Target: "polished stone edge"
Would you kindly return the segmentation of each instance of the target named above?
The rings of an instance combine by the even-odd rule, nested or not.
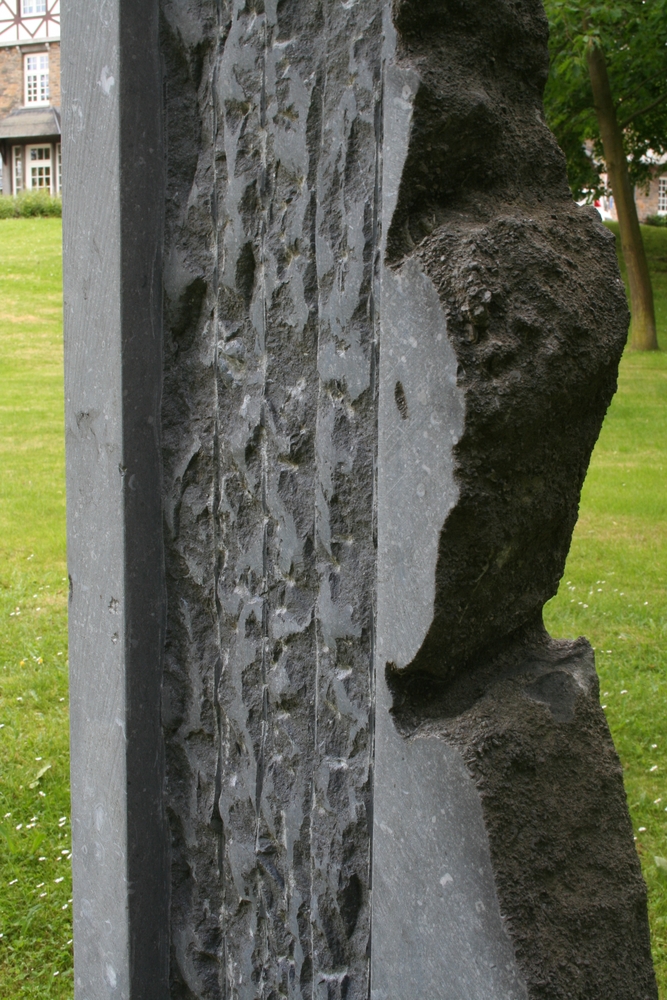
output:
[[[163,799],[163,756],[160,716],[164,602],[160,481],[159,414],[161,383],[161,256],[163,197],[162,104],[157,1],[110,0],[102,5],[70,0],[63,4],[64,220],[65,360],[70,598],[71,735],[76,997],[168,997],[168,851]]]

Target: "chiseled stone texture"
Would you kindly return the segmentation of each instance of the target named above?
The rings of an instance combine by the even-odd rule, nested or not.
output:
[[[346,4],[317,0],[194,0],[190,4],[163,0],[162,42],[166,71],[167,212],[165,266],[166,359],[163,408],[168,624],[164,702],[168,809],[172,835],[172,994],[175,998],[278,997],[366,998],[368,990],[374,559],[373,491],[376,436],[376,361],[373,276],[376,247],[382,8],[375,0]]]

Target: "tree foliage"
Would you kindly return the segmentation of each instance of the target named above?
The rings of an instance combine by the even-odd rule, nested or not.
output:
[[[605,56],[618,122],[621,128],[631,182],[635,185],[647,184],[650,176],[650,154],[667,154],[667,0],[609,0],[601,2],[586,0],[544,0],[550,27],[551,68],[545,94],[547,119],[566,155],[569,181],[575,198],[594,197],[605,191],[599,174],[604,173],[602,144],[593,98],[586,56],[592,45],[599,47]]]

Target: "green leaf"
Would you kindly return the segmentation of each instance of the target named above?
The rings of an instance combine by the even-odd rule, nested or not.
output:
[[[29,788],[33,789],[37,787],[41,779],[51,768],[52,764],[46,764],[39,770],[34,780],[29,784]]]

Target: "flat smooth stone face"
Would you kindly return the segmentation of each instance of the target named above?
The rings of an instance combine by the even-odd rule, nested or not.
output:
[[[406,740],[387,725],[378,736],[381,746],[378,758],[383,795],[377,797],[374,830],[372,1000],[524,1000],[528,995],[516,965],[513,948],[502,919],[495,890],[488,840],[478,793],[458,751],[432,736]]]

